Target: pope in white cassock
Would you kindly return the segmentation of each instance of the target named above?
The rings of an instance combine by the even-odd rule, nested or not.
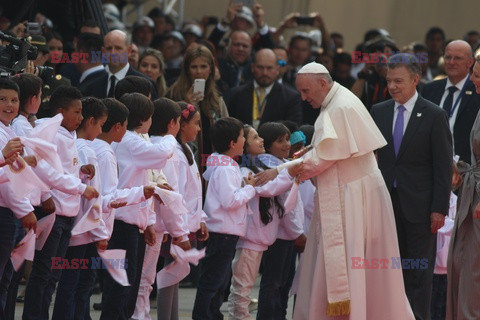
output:
[[[298,73],[296,85],[304,101],[308,102],[314,108],[322,108],[315,124],[315,131],[312,142],[313,148],[303,156],[304,168],[299,180],[312,179],[316,186],[315,207],[300,272],[299,286],[294,314],[294,320],[323,319],[357,319],[374,320],[393,319],[398,320],[415,319],[405,293],[393,210],[389,194],[376,162],[374,151],[387,144],[362,102],[350,91],[332,80],[326,68],[317,63],[308,63]]]

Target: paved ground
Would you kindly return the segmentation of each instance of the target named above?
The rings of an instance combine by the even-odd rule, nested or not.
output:
[[[180,288],[179,293],[179,316],[180,320],[191,319],[191,314],[196,293],[196,289],[186,288]],[[15,319],[21,319],[21,315],[23,310],[23,303],[17,303],[16,310]],[[157,313],[155,302],[156,301],[152,301],[152,309],[150,313],[152,319],[156,319]],[[100,311],[95,311],[92,307],[91,311],[91,315],[92,319],[99,319],[100,315]],[[253,290],[252,295],[253,299],[258,297],[258,287],[259,279],[257,279],[257,282]],[[91,303],[100,302],[101,298],[101,294],[97,294],[92,296]],[[289,302],[289,306],[287,318],[291,320],[291,313],[293,302],[292,297]],[[227,313],[227,303],[224,303],[221,309],[225,316]],[[256,316],[256,311],[252,312],[252,317],[255,318]],[[23,286],[20,286],[19,292],[23,292]],[[50,311],[50,317],[53,307],[53,302]]]

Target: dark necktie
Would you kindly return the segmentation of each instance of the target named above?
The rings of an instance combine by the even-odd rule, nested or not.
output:
[[[395,155],[398,155],[398,153],[401,143],[403,137],[404,125],[404,114],[405,108],[403,105],[399,105],[397,109],[398,111],[397,116],[394,127],[393,134],[393,141],[395,153]]]
[[[404,125],[404,114],[405,108],[403,105],[399,105],[397,109],[398,111],[397,116],[394,127],[393,134],[393,142],[395,154],[397,157],[401,143],[403,137]],[[396,180],[395,178],[393,184],[395,188],[397,187]]]
[[[444,102],[443,107],[443,108],[447,113],[449,117],[451,116],[450,112],[451,113],[453,105],[453,98],[454,94],[458,89],[458,88],[454,86],[450,86],[448,89],[449,92]]]
[[[110,87],[108,93],[108,97],[109,97],[113,98],[114,96],[115,89],[116,79],[115,75],[111,75],[110,78]]]

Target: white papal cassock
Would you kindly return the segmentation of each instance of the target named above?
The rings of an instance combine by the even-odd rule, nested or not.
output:
[[[315,123],[315,131],[312,143],[314,148],[303,157],[305,171],[310,172],[317,189],[315,199],[315,211],[312,219],[300,274],[299,286],[294,315],[294,320],[321,319],[393,319],[397,320],[414,319],[404,288],[402,271],[398,264],[392,264],[392,259],[397,262],[400,257],[393,210],[389,194],[375,159],[374,151],[384,146],[386,142],[361,101],[348,90],[335,82],[322,104],[320,114]],[[372,266],[375,262],[385,261],[370,269],[363,267],[364,258]],[[332,317],[327,316],[327,307],[332,311],[343,315]],[[349,304],[351,312],[345,311]]]

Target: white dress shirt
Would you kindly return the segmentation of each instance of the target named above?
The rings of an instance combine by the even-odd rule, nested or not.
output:
[[[110,80],[110,79],[113,74],[116,78],[115,84],[118,84],[118,82],[126,77],[128,70],[130,66],[128,62],[123,68],[116,73],[112,73],[109,69],[108,64],[105,68],[106,73],[107,71],[108,77],[106,94],[108,97],[108,91],[109,93],[111,83]]]
[[[405,134],[405,130],[408,124],[408,122],[411,116],[413,109],[418,98],[418,92],[415,91],[415,94],[404,104],[403,105],[405,108],[403,115],[404,117],[404,126],[403,131]],[[394,114],[394,116],[392,128],[392,135],[394,129],[396,120],[398,113],[398,108],[401,104],[395,101]]]
[[[453,103],[452,107],[453,113],[449,120],[450,129],[452,133],[458,112],[461,101],[461,99],[460,94],[466,81],[468,77],[468,73],[467,76],[457,83],[455,86],[458,90],[455,91],[453,95]],[[449,91],[448,89],[453,85],[447,77],[447,80],[443,95],[439,106],[442,108],[445,100],[448,95]],[[458,103],[457,101],[458,98]]]

